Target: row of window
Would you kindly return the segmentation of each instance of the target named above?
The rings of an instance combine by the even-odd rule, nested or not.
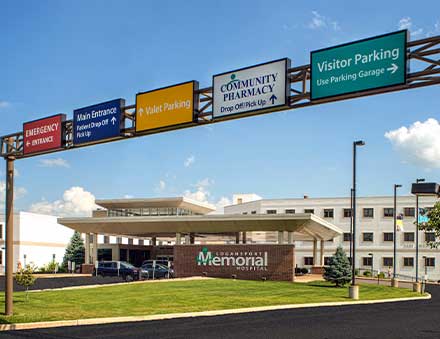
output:
[[[374,208],[363,208],[362,216],[365,218],[374,218]],[[415,207],[406,207],[402,210],[404,211],[403,216],[410,217],[415,217]],[[323,209],[323,218],[334,218],[334,208]],[[394,217],[394,208],[383,208],[383,217]],[[351,218],[352,214],[352,210],[349,208],[343,208],[343,218]],[[277,214],[277,209],[268,209],[265,214]],[[287,209],[283,212],[286,214],[295,214],[295,209]],[[304,209],[304,213],[314,214],[314,209]],[[252,214],[256,214],[256,211],[252,211]],[[425,208],[425,210],[429,210],[429,208]]]
[[[190,210],[185,209],[181,208],[171,208],[165,207],[167,208],[140,208],[118,209],[111,209],[107,212],[109,217],[124,216],[160,216],[181,215],[193,215],[194,213]]]
[[[382,257],[382,267],[393,267],[393,257]],[[403,267],[414,267],[414,257],[403,257]],[[424,261],[426,267],[435,267],[435,257],[427,257]],[[363,257],[362,262],[363,266],[371,267],[373,258],[371,257]],[[304,265],[309,266],[314,266],[314,257],[304,257]],[[330,265],[330,257],[324,257],[324,265]]]
[[[363,232],[362,235],[362,241],[367,242],[373,242],[374,240],[374,233],[372,232]],[[407,242],[414,242],[415,240],[415,232],[404,232],[404,241]],[[436,240],[435,233],[433,232],[425,232],[424,234],[425,242],[433,242]],[[393,232],[383,232],[383,241],[386,242],[391,242],[394,240],[394,236]],[[351,241],[351,233],[344,233],[343,236],[343,241]]]

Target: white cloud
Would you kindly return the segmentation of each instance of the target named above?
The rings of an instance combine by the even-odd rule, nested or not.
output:
[[[2,209],[4,208],[4,204],[6,200],[6,185],[5,181],[0,181],[0,208]],[[21,187],[15,187],[14,192],[14,200],[19,199],[25,195],[27,194],[27,190],[25,188]]]
[[[125,196],[124,194],[124,199],[131,199],[135,197],[132,195],[126,194]]]
[[[193,163],[194,165],[195,160],[195,156],[193,155],[189,156],[184,162],[184,167],[190,167]]]
[[[40,161],[39,162],[41,167],[60,167],[69,168],[70,166],[70,165],[65,159],[59,158],[52,158],[50,159],[40,159]]]
[[[399,30],[401,30],[406,29],[410,31],[411,35],[415,37],[422,34],[423,32],[423,28],[416,28],[412,21],[411,17],[404,17],[399,20],[398,25]]]
[[[423,122],[418,121],[407,127],[403,126],[395,130],[388,131],[384,136],[389,139],[393,146],[401,155],[404,161],[427,168],[440,168],[440,123],[435,119],[431,118]]]
[[[195,189],[191,190],[187,190],[183,192],[184,197],[201,202],[202,203],[213,205],[216,209],[215,213],[223,213],[223,207],[231,204],[231,200],[226,197],[222,197],[218,200],[212,199],[211,194],[209,187],[213,185],[214,181],[208,178],[206,178],[199,181],[194,185]]]
[[[163,191],[166,187],[166,182],[162,180],[159,181],[159,186],[160,190],[161,190]]]
[[[11,106],[11,103],[7,101],[1,100],[0,101],[0,109],[7,108]]]
[[[331,19],[322,15],[316,11],[312,11],[312,16],[311,20],[308,25],[308,28],[313,29],[320,29],[329,28],[335,31],[339,31],[340,30],[340,26],[338,22]]]
[[[52,202],[49,202],[45,200],[32,204],[29,211],[36,213],[47,214],[61,216],[90,216],[91,212],[98,207],[95,203],[95,196],[81,187],[72,187],[64,192],[62,199],[56,200]]]

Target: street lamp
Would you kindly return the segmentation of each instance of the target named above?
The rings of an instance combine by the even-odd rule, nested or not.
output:
[[[355,257],[356,237],[356,154],[357,146],[364,146],[365,142],[361,140],[358,140],[353,142],[353,185],[352,187],[353,191],[352,204],[353,202],[352,209],[352,216],[353,220],[352,224],[353,232],[352,237],[353,235],[352,256],[352,286],[356,285],[355,284],[355,269],[356,261]]]
[[[424,261],[425,273],[424,279],[426,282],[427,278],[427,256],[423,256]]]
[[[352,253],[353,235],[353,190],[351,187],[350,192],[350,233],[349,254],[350,262],[352,265]]]
[[[396,279],[396,269],[397,263],[396,259],[397,245],[397,194],[397,188],[403,187],[401,186],[403,185],[395,184],[394,185],[394,198],[393,219],[394,232],[393,237],[393,279]]]
[[[373,253],[368,253],[368,254],[371,258],[371,277],[372,277],[374,276],[373,271],[373,263],[374,259],[373,261],[374,256]]]
[[[418,282],[419,258],[419,197],[417,193],[416,195],[416,282]],[[416,181],[417,184],[425,181],[425,179],[423,178],[417,178]]]

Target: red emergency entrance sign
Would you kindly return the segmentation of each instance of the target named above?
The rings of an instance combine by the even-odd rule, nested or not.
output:
[[[29,122],[23,124],[23,153],[28,154],[61,148],[63,143],[62,136],[62,122],[65,121],[66,115],[64,114],[59,114],[54,116],[49,117]]]

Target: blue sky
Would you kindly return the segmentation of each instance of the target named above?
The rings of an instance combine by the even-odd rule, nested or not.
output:
[[[306,65],[312,50],[409,27],[413,40],[440,34],[440,2],[426,1],[419,6],[399,1],[379,1],[357,2],[329,1],[227,1],[217,2],[195,1],[74,1],[4,1],[0,13],[0,34],[2,45],[0,56],[0,135],[21,130],[23,122],[62,112],[71,118],[74,109],[120,97],[133,105],[136,93],[190,80],[199,80],[201,87],[211,86],[211,75],[284,57],[292,58],[292,65]],[[389,195],[394,183],[404,184],[401,193],[408,193],[412,181],[419,176],[439,182],[440,152],[438,99],[440,87],[431,87],[344,101],[176,131],[16,161],[18,175],[15,185],[21,190],[16,205],[18,209],[73,214],[88,210],[90,194],[99,198],[167,196],[186,195],[213,203],[226,202],[233,193],[256,193],[266,198],[312,196],[347,196],[351,185],[351,149],[353,139],[364,139],[368,145],[359,150],[359,195]],[[407,127],[388,139],[384,133]]]

